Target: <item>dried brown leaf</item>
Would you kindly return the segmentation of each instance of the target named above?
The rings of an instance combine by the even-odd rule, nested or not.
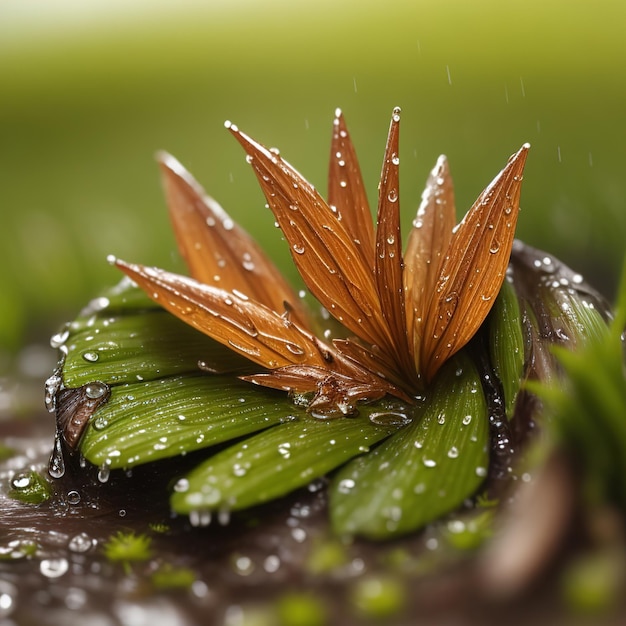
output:
[[[470,340],[484,320],[492,306],[504,279],[510,256],[518,214],[522,176],[529,145],[525,144],[519,151],[510,158],[506,166],[481,194],[456,229],[451,239],[448,252],[444,260],[424,325],[424,333],[421,348],[421,363],[426,379],[430,381],[443,363]]]
[[[165,192],[172,222],[180,251],[188,266],[191,276],[199,282],[225,290],[242,293],[281,314],[287,301],[293,319],[303,326],[308,327],[307,317],[298,298],[277,268],[252,237],[234,221],[216,201],[209,197],[188,171],[173,157],[166,153],[159,153],[158,160],[162,173]]]
[[[389,345],[390,337],[382,316],[381,308],[371,270],[360,262],[361,254],[345,227],[311,184],[277,154],[273,153],[238,130],[234,125],[230,125],[230,130],[244,148],[272,211],[289,245],[293,259],[303,279],[312,293],[335,318],[367,342],[379,345]]]
[[[374,226],[357,156],[353,145],[341,110],[337,108],[333,125],[328,183],[328,204],[331,209],[335,208],[351,238],[360,254],[363,265],[374,270]]]
[[[449,244],[455,224],[455,203],[453,186],[446,157],[442,154],[428,177],[421,202],[408,237],[407,246],[404,258],[404,286],[407,326],[409,338],[413,345],[413,354],[417,371],[421,371],[420,356],[420,348],[425,318],[435,285],[439,277],[441,266]]]
[[[245,357],[264,367],[273,368],[302,363],[326,368],[328,356],[318,339],[288,319],[265,306],[252,300],[212,286],[199,283],[192,279],[157,269],[116,260],[115,265],[123,271],[153,299],[167,310],[188,324]]]
[[[389,329],[391,343],[378,346],[396,361],[396,370],[405,373],[405,378],[412,380],[414,369],[411,346],[408,341],[403,290],[403,269],[399,203],[399,133],[400,109],[394,109],[390,126],[380,180],[377,221],[375,270],[377,290],[383,317]]]

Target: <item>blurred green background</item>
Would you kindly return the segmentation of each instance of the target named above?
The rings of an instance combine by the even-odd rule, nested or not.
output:
[[[171,2],[130,0],[54,1],[3,0],[0,6],[0,351],[5,357],[27,343],[47,337],[90,298],[120,277],[104,260],[109,253],[134,261],[180,269],[152,154],[160,148],[174,153],[225,208],[261,240],[295,280],[295,273],[240,148],[222,127],[227,118],[260,141],[273,146],[317,186],[324,191],[333,110],[342,106],[359,154],[370,196],[374,198],[392,106],[402,106],[401,175],[403,213],[407,226],[414,215],[427,173],[440,153],[448,154],[455,182],[458,213],[462,213],[525,140],[533,145],[526,170],[518,237],[556,254],[611,296],[624,252],[626,236],[626,67],[626,2],[449,0],[370,2],[364,0]]]

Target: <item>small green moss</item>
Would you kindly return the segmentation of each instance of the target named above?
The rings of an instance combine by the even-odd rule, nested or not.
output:
[[[162,590],[171,589],[189,589],[196,580],[196,575],[192,570],[182,567],[175,567],[169,564],[165,564],[151,575],[151,579],[152,583],[156,589]]]
[[[160,534],[164,534],[169,532],[171,528],[168,524],[160,522],[149,523],[149,528],[152,532]]]
[[[399,615],[406,603],[406,591],[404,586],[397,578],[389,576],[370,576],[357,581],[351,591],[351,601],[354,608],[359,615],[371,619],[382,619]]]
[[[322,600],[310,594],[300,593],[291,593],[282,597],[277,604],[277,610],[280,626],[324,626],[327,622],[327,610]]]
[[[152,557],[151,542],[151,538],[143,534],[137,535],[133,532],[126,533],[119,531],[114,535],[104,544],[103,548],[105,556],[109,561],[123,564],[127,570],[130,563],[147,561]]]
[[[40,504],[48,500],[51,495],[51,487],[47,480],[34,470],[17,473],[12,479],[9,491],[9,496],[26,504]]]

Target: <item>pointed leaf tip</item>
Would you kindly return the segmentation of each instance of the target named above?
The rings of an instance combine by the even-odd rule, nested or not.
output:
[[[509,261],[519,210],[522,176],[529,146],[525,143],[508,161],[504,168],[483,191],[461,222],[452,236],[434,291],[425,322],[420,361],[427,379],[431,380],[444,362],[468,342],[476,332],[492,307],[504,279]]]

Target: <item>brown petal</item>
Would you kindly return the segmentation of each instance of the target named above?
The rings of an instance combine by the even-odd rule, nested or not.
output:
[[[115,265],[123,271],[145,291],[154,300],[170,312],[198,330],[254,362],[270,369],[298,363],[327,367],[328,354],[317,339],[288,319],[265,306],[247,298],[215,287],[199,283],[192,279],[157,269],[115,260]]]
[[[353,332],[369,343],[388,345],[389,341],[387,331],[382,321],[382,316],[371,269],[362,265],[360,252],[345,227],[315,189],[291,166],[280,157],[238,130],[233,124],[227,126],[245,150],[272,211],[289,245],[293,259],[304,281],[312,293],[328,310],[331,314]]]
[[[374,233],[373,222],[356,153],[353,145],[341,110],[337,108],[333,125],[329,171],[328,196],[328,203],[331,209],[336,209],[342,220],[345,227],[360,253],[363,265],[374,270]]]
[[[166,153],[159,153],[158,159],[162,174],[166,197],[179,248],[192,276],[199,282],[214,286],[227,291],[234,290],[251,298],[280,313],[284,310],[286,301],[292,311],[292,319],[304,326],[308,324],[306,315],[297,297],[276,267],[250,235],[234,221],[215,200],[208,196],[187,170],[173,157]]]
[[[386,354],[376,349],[370,349],[363,345],[352,339],[333,339],[333,345],[340,354],[340,356],[361,367],[363,367],[378,377],[382,378],[400,389],[409,387],[408,391],[413,392],[414,388],[409,383],[403,373],[397,371],[397,363]],[[389,391],[394,395],[399,395],[397,391]]]
[[[404,288],[409,339],[413,344],[413,352],[416,370],[420,371],[420,347],[425,317],[452,234],[455,223],[455,206],[453,186],[446,157],[441,155],[429,176],[422,197],[421,203],[409,235],[404,260]]]
[[[392,344],[379,346],[396,361],[398,371],[403,372],[406,378],[411,379],[415,370],[411,353],[413,347],[408,344],[403,289],[403,268],[399,205],[399,132],[400,108],[395,108],[393,113],[389,131],[379,186],[379,196],[377,222],[375,267],[377,290],[383,316],[388,326]]]
[[[322,416],[330,417],[348,414],[354,412],[357,401],[371,401],[381,398],[394,389],[385,381],[369,374],[364,370],[360,370],[364,377],[358,378],[338,372],[330,371],[305,365],[292,365],[265,373],[242,376],[243,380],[264,386],[285,391],[304,393],[315,392],[307,409],[314,411]],[[401,395],[398,397],[407,398]]]
[[[479,328],[493,304],[504,279],[511,251],[519,209],[522,175],[529,145],[525,144],[519,151],[510,158],[505,168],[481,194],[453,234],[440,274],[426,318],[421,349],[421,361],[426,379],[431,380],[443,362],[467,343]]]

